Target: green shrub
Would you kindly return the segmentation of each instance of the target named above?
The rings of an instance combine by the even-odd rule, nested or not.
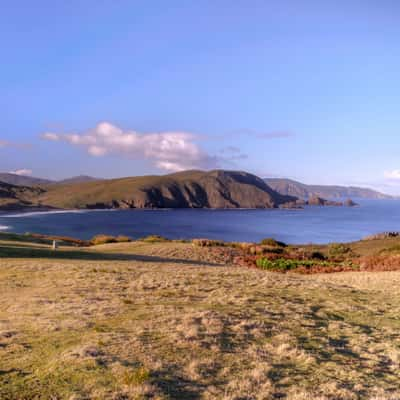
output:
[[[328,252],[330,257],[342,257],[351,255],[352,251],[350,247],[343,244],[337,243],[333,243],[329,245]]]
[[[297,268],[299,264],[297,260],[280,259],[274,260],[270,260],[266,258],[261,258],[257,259],[256,264],[259,268],[269,270],[286,271]]]
[[[287,259],[279,258],[281,259],[271,260],[263,257],[256,260],[257,267],[262,269],[276,271],[288,271],[296,269],[300,267],[310,268],[317,265],[320,266],[328,266],[332,265],[331,263],[324,261],[303,260],[291,259]]]

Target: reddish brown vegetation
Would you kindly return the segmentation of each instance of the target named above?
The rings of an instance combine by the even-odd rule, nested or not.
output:
[[[249,268],[257,268],[257,260],[262,259],[273,261],[287,260],[299,265],[289,270],[271,269],[271,270],[284,273],[291,272],[302,274],[333,273],[337,272],[358,271],[387,271],[400,270],[400,255],[387,254],[382,254],[371,256],[361,256],[354,253],[350,247],[342,244],[332,244],[323,249],[318,250],[308,247],[294,247],[290,246],[284,247],[271,244],[266,245],[261,244],[243,243],[231,244],[214,241],[204,240],[195,240],[194,245],[202,247],[208,247],[215,257],[219,262],[232,263],[237,266]],[[305,265],[300,265],[303,260]]]
[[[360,271],[391,271],[400,270],[400,255],[373,255],[375,256],[362,257],[359,262],[360,264]]]

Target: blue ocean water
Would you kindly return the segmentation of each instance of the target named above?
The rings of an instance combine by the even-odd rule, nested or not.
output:
[[[281,210],[277,209],[259,210],[216,210],[194,209],[158,210],[90,211],[31,213],[0,213],[0,231],[23,233],[27,232],[70,236],[78,238],[87,239],[99,233],[114,235],[123,234],[135,238],[155,234],[174,239],[184,239],[201,237],[231,241],[258,241],[269,236],[288,243],[322,243],[357,240],[367,235],[384,231],[400,231],[400,200],[358,200],[360,206],[352,208],[344,207],[307,207],[302,210]]]

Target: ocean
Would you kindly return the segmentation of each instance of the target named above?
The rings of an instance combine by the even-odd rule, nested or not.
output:
[[[4,212],[0,214],[0,231],[22,233],[26,232],[70,236],[87,240],[97,234],[126,235],[136,239],[150,235],[159,235],[172,239],[208,238],[229,241],[245,241],[254,242],[269,237],[293,244],[344,242],[359,240],[367,235],[385,231],[400,231],[400,200],[357,200],[359,207],[307,207],[301,210],[283,210],[277,209],[255,210],[220,210],[198,209],[150,210],[123,210],[59,211],[26,213]]]

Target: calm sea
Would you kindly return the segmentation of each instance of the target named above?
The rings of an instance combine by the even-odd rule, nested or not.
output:
[[[229,241],[258,241],[266,237],[271,237],[290,243],[321,243],[358,240],[367,235],[384,231],[400,231],[400,200],[358,200],[360,207],[349,208],[345,207],[308,207],[303,210],[206,210],[202,209],[103,211],[87,211],[32,213],[0,213],[0,231],[23,233],[27,232],[70,236],[85,239],[100,233],[114,235],[123,234],[135,238],[155,234],[174,239],[181,238],[196,238],[200,237],[218,239]]]

